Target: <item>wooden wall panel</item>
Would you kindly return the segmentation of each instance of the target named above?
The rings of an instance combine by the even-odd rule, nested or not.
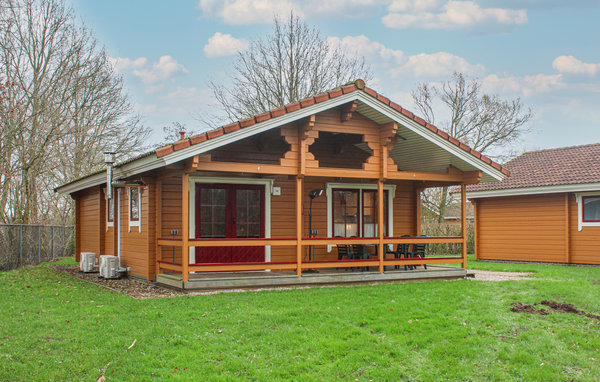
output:
[[[176,229],[179,233],[176,237],[181,238],[182,208],[181,194],[182,190],[182,177],[174,177],[172,178],[166,178],[161,180],[162,184],[162,190],[161,201],[162,205],[161,218],[161,232],[156,233],[158,237],[167,238],[172,238],[171,231]],[[160,258],[167,261],[173,261],[173,247],[161,247]],[[175,248],[175,262],[181,263],[181,248]]]
[[[571,260],[572,263],[588,264],[600,264],[600,227],[582,227],[582,231],[578,231],[577,203],[573,194],[569,196],[570,227],[571,243],[570,242]]]
[[[563,262],[565,257],[564,232],[564,194],[521,196],[497,198],[482,198],[478,200],[478,215],[479,259],[485,259],[527,261]]]
[[[80,219],[79,231],[80,252],[95,252],[98,256],[100,249],[100,237],[99,233],[100,227],[100,190],[97,186],[93,188],[85,191],[76,196],[80,210],[78,214]]]
[[[149,187],[141,187],[141,212],[140,216],[141,222],[141,227],[131,227],[131,231],[129,231],[129,208],[128,187],[121,190],[121,207],[120,216],[121,238],[121,265],[124,267],[131,267],[131,274],[138,277],[149,278],[149,253],[150,249],[148,244],[149,224],[148,218],[149,210]]]

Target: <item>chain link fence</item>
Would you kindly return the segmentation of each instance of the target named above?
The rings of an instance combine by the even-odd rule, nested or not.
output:
[[[4,271],[14,269],[26,265],[34,265],[64,256],[72,255],[74,252],[75,231],[73,226],[24,225],[0,224],[0,271]]]

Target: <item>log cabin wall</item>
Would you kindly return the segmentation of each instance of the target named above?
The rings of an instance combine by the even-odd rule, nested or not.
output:
[[[79,247],[76,250],[76,261],[79,261],[81,252],[92,252],[99,254],[101,248],[99,232],[101,228],[101,215],[100,210],[101,206],[100,187],[95,187],[81,192],[74,195],[76,202],[78,221],[76,225],[76,243],[79,243]]]
[[[482,198],[477,200],[478,218],[477,228],[479,240],[478,246],[479,250],[478,258],[485,259],[528,261],[564,262],[564,200],[562,194],[550,194],[546,195],[518,196],[495,198]]]

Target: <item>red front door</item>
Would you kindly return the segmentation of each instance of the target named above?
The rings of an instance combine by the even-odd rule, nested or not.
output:
[[[264,237],[264,185],[210,184],[204,184],[196,183],[196,212],[195,216],[196,224],[195,238],[257,238]],[[265,247],[196,247],[196,263],[261,262],[265,260]]]

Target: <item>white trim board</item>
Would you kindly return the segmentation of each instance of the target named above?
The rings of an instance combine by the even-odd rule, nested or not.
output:
[[[482,191],[477,191],[467,192],[466,196],[470,199],[495,197],[527,195],[556,193],[575,192],[600,191],[600,183],[589,183],[585,184],[574,184],[551,186],[530,187],[509,189]]]
[[[265,238],[271,238],[271,197],[274,179],[235,178],[229,177],[205,177],[189,176],[189,234],[190,238],[194,238],[196,229],[195,222],[195,183],[212,184],[238,184],[261,185],[265,185]],[[271,262],[271,246],[265,246],[265,262]],[[189,247],[189,259],[190,263],[195,263],[195,247]]]

